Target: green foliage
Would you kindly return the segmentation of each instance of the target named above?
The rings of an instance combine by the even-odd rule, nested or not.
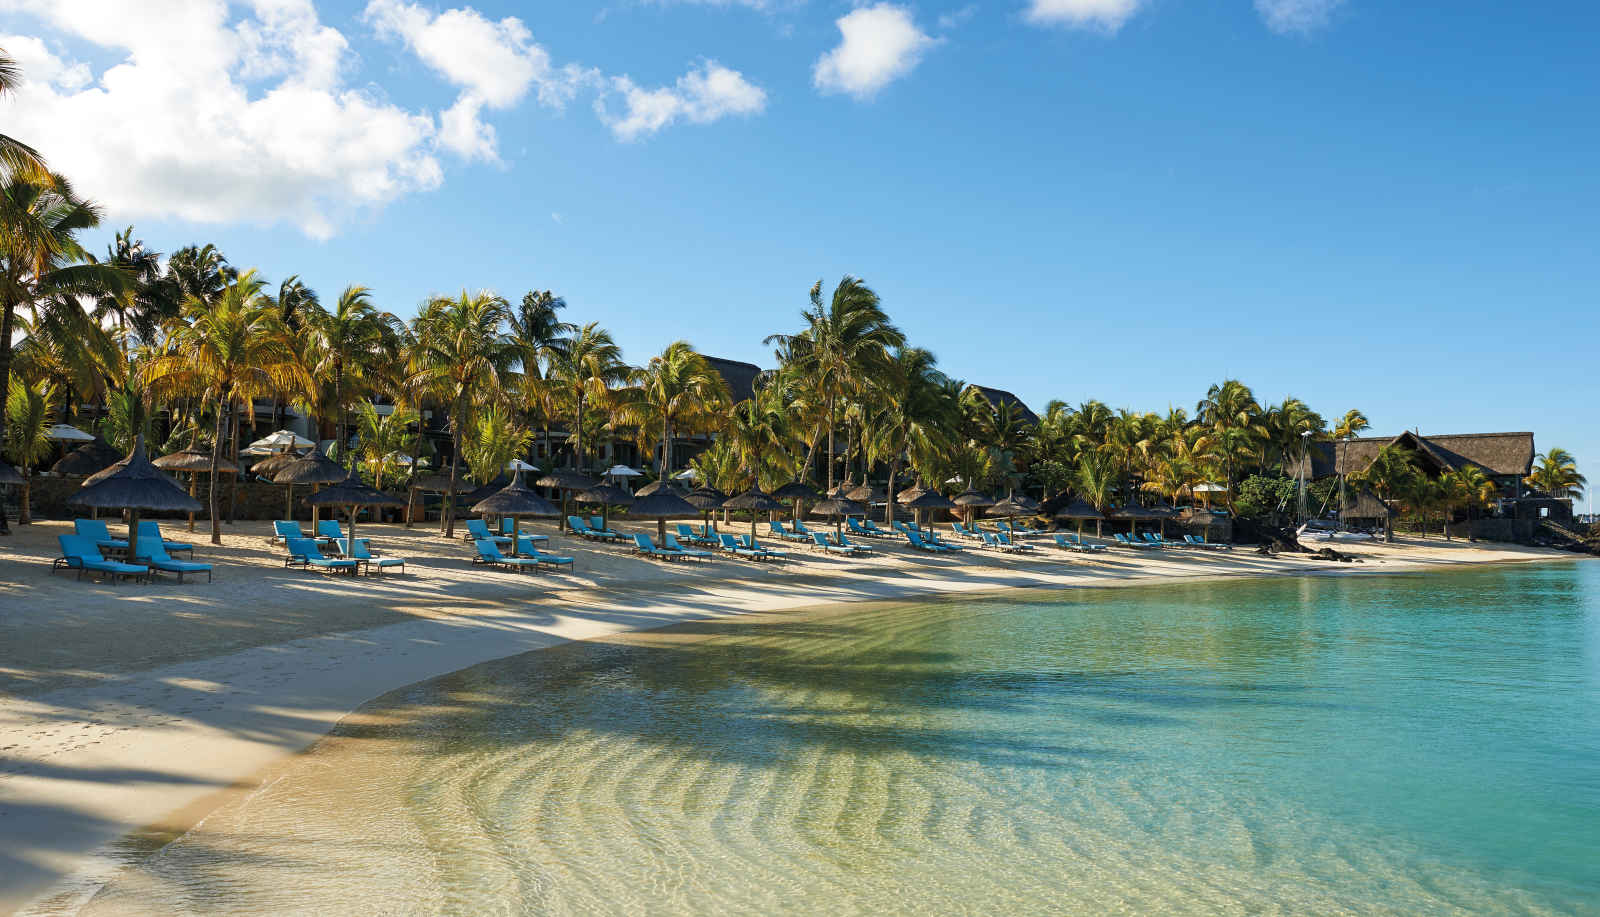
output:
[[[1238,495],[1235,502],[1236,511],[1242,519],[1258,520],[1282,513],[1295,500],[1296,482],[1293,478],[1275,476],[1249,475],[1238,486]]]

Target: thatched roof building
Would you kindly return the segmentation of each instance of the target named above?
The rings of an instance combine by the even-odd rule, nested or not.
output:
[[[755,379],[764,371],[759,367],[751,363],[707,356],[706,360],[723,378],[735,403],[752,397]]]
[[[1290,474],[1298,476],[1302,471],[1313,480],[1338,474],[1357,474],[1365,471],[1385,448],[1391,445],[1415,451],[1424,469],[1433,474],[1456,470],[1469,465],[1477,466],[1504,488],[1512,486],[1531,472],[1535,453],[1534,433],[1530,432],[1509,432],[1478,434],[1449,434],[1422,436],[1410,430],[1393,437],[1371,437],[1313,444],[1309,452],[1309,459],[1290,469]]]
[[[976,389],[984,395],[991,405],[1008,404],[1015,408],[1025,421],[1030,424],[1035,424],[1039,423],[1039,417],[1017,396],[1007,391],[980,385],[973,385]]]

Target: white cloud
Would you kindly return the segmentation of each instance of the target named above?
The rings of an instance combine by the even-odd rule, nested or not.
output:
[[[915,23],[909,9],[888,3],[880,3],[874,6],[858,8],[835,21],[842,37],[838,46],[819,57],[813,69],[813,83],[824,92],[844,92],[861,99],[870,98],[889,83],[907,74],[916,67],[925,52],[939,41],[924,33]]]
[[[53,28],[121,58],[96,76],[85,64],[61,60],[36,39],[7,37],[4,46],[18,54],[28,79],[12,99],[0,104],[7,133],[32,143],[85,194],[105,204],[113,219],[156,216],[204,222],[292,223],[313,237],[325,238],[357,211],[378,207],[406,193],[438,187],[443,173],[432,153],[434,121],[343,85],[341,76],[349,52],[342,34],[320,24],[310,0],[255,0],[236,22],[224,0],[0,0],[0,12],[31,14]]]
[[[1143,0],[1031,0],[1024,16],[1029,22],[1042,25],[1062,25],[1081,28],[1097,28],[1116,32],[1142,5]]]
[[[978,11],[978,4],[969,4],[958,9],[948,11],[940,15],[937,20],[937,25],[940,30],[948,31],[957,27],[973,17]]]
[[[709,123],[730,115],[750,115],[763,111],[766,103],[766,91],[746,80],[742,73],[708,60],[696,68],[692,68],[673,85],[649,89],[640,88],[627,76],[614,77],[611,83],[613,91],[621,96],[625,111],[619,115],[611,111],[604,96],[596,100],[595,111],[620,140],[631,141],[656,132],[681,119],[697,123]]]
[[[1255,0],[1255,8],[1269,29],[1280,34],[1308,32],[1327,25],[1334,10],[1342,4],[1343,0]]]
[[[402,41],[428,67],[461,90],[456,103],[441,116],[440,143],[467,158],[497,159],[495,131],[479,117],[484,108],[505,109],[519,103],[533,87],[541,104],[562,109],[582,87],[599,82],[599,73],[570,64],[556,68],[549,53],[534,41],[527,27],[514,16],[491,22],[472,7],[452,9],[436,14],[422,6],[397,0],[369,0],[364,16],[381,36]]]

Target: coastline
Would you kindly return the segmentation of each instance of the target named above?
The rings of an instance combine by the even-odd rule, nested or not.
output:
[[[361,705],[398,688],[489,661],[565,643],[692,621],[858,603],[1076,588],[1117,587],[1271,576],[1396,574],[1500,563],[1550,562],[1578,558],[1550,550],[1437,544],[1370,547],[1372,563],[1334,564],[1297,557],[1262,558],[1248,553],[1155,552],[1119,555],[1111,570],[1081,556],[1050,552],[1041,558],[1005,558],[970,551],[971,559],[938,562],[888,550],[879,561],[842,565],[808,554],[792,570],[772,571],[722,561],[685,575],[609,552],[585,549],[589,587],[528,594],[555,581],[490,577],[488,592],[440,586],[443,591],[463,593],[455,604],[439,599],[408,620],[306,636],[100,677],[32,694],[0,696],[0,832],[6,853],[0,864],[0,911],[92,890],[106,852],[132,833],[180,831],[206,814],[200,807],[228,787],[249,786],[272,766],[310,746]],[[227,601],[229,591],[166,587],[153,599]],[[82,593],[64,576],[48,587],[82,600]],[[44,574],[32,563],[15,578],[31,582]],[[630,580],[631,569],[606,570],[638,563],[643,581]],[[342,601],[373,604],[347,594]]]

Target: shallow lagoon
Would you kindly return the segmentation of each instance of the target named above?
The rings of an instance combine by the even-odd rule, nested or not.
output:
[[[187,835],[138,861],[90,901],[83,913],[886,913],[1237,912],[1568,913],[1600,910],[1600,564],[1583,561],[1411,576],[1305,577],[868,606],[690,625],[494,662],[385,696],[319,746],[273,772],[260,790],[230,800]]]

